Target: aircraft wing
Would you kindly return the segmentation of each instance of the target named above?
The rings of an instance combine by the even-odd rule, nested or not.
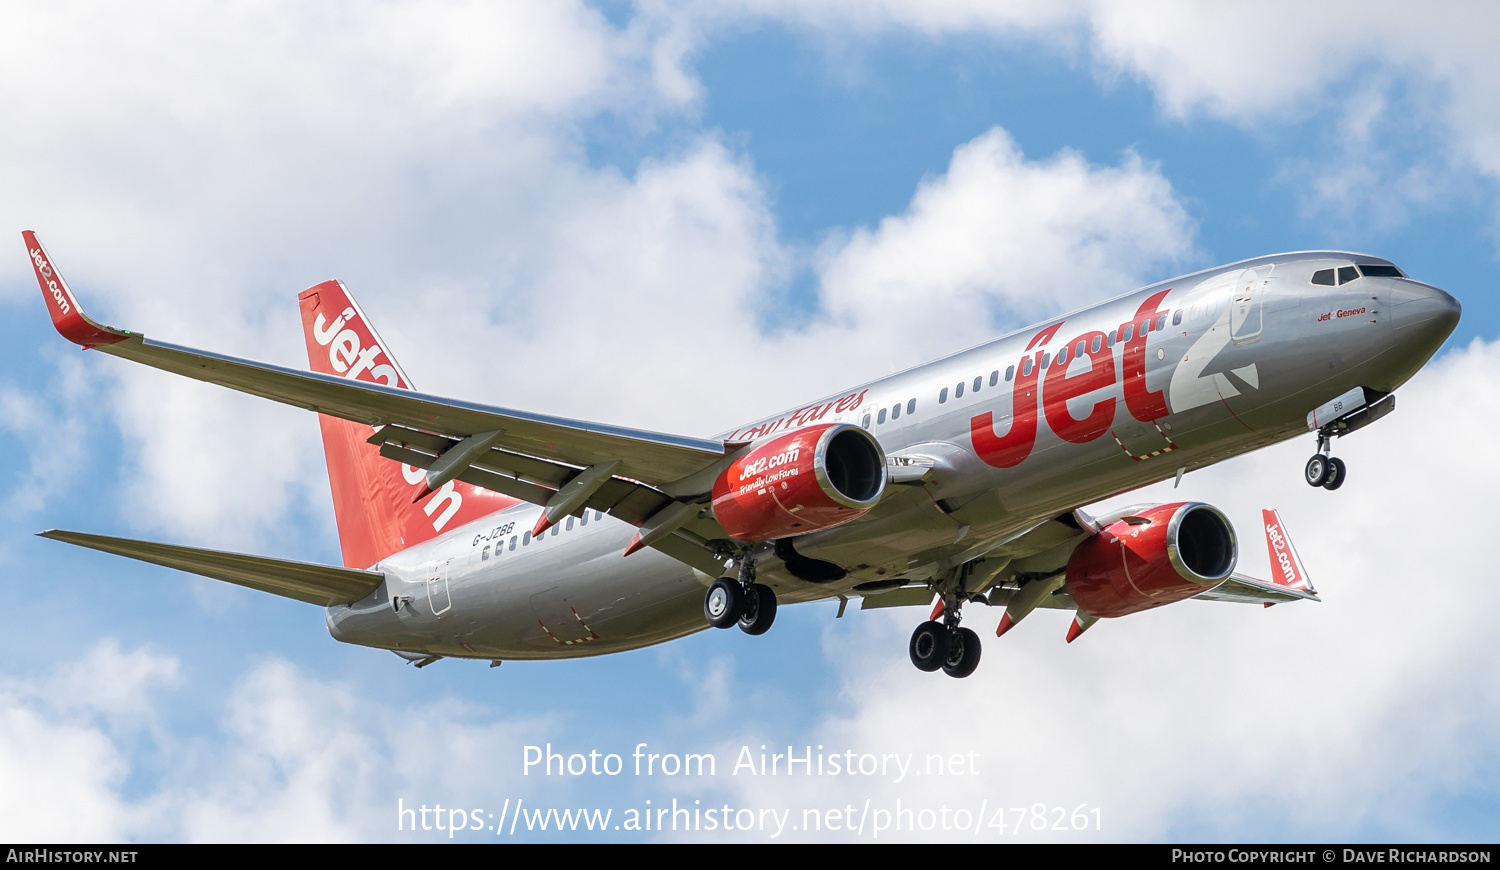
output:
[[[1240,603],[1256,603],[1268,605],[1282,602],[1300,600],[1322,601],[1318,595],[1310,590],[1287,587],[1235,573],[1227,580],[1210,590],[1194,596],[1194,599]]]
[[[323,606],[352,603],[361,600],[380,586],[384,576],[377,572],[194,548],[61,530],[47,530],[39,536],[184,571],[302,601]]]
[[[1267,508],[1262,511],[1265,536],[1274,579],[1268,582],[1236,573],[1223,583],[1194,597],[1198,599],[1242,603],[1260,603],[1267,607],[1284,601],[1303,600],[1321,601],[1288,535],[1277,511]]]
[[[610,461],[620,461],[613,474],[659,487],[680,481],[726,457],[726,443],[535,414],[434,396],[363,381],[290,369],[151,340],[136,332],[103,325],[85,315],[31,230],[23,234],[55,327],[66,338],[79,345],[166,371],[324,414],[371,425],[434,434],[456,442],[481,433],[501,433],[490,445],[496,449],[565,465],[550,468],[553,477]],[[711,476],[701,491],[706,492],[712,484]]]

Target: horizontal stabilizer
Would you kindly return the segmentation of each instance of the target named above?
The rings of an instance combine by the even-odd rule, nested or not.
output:
[[[41,531],[40,536],[184,571],[298,600],[323,606],[352,603],[365,597],[381,585],[383,575],[377,572],[224,552],[60,530]]]

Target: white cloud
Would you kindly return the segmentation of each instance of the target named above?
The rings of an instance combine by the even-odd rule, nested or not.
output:
[[[379,840],[396,838],[396,800],[409,805],[487,806],[499,791],[512,798],[532,796],[538,784],[517,778],[522,743],[535,742],[548,721],[545,716],[498,718],[453,699],[404,706],[361,699],[349,684],[315,679],[284,660],[271,660],[251,668],[223,701],[221,734],[193,737],[181,733],[182,723],[162,724],[158,708],[170,699],[155,696],[178,681],[179,660],[142,650],[122,651],[117,641],[105,639],[45,677],[30,680],[7,678],[0,686],[0,730],[7,736],[0,750],[0,834],[13,841],[106,842],[130,840],[257,841],[326,841]]]
[[[1488,506],[1500,476],[1495,463],[1469,462],[1455,475],[1453,459],[1486,455],[1489,424],[1500,412],[1500,390],[1487,375],[1500,360],[1500,343],[1475,343],[1432,364],[1399,393],[1399,412],[1335,445],[1351,469],[1347,485],[1336,493],[1308,488],[1298,477],[1312,444],[1304,438],[1193,473],[1174,491],[1168,482],[1114,501],[1205,500],[1225,508],[1241,531],[1242,571],[1267,577],[1264,538],[1258,534],[1259,508],[1277,505],[1325,602],[1262,608],[1193,601],[1098,624],[1071,646],[1063,642],[1068,615],[1040,610],[1002,639],[992,637],[1000,613],[972,605],[967,615],[987,643],[979,672],[963,682],[918,672],[904,659],[905,636],[923,616],[915,610],[870,618],[852,648],[830,649],[830,659],[849,663],[840,691],[848,706],[807,729],[824,746],[874,752],[979,752],[984,776],[915,779],[901,785],[857,779],[736,781],[738,799],[750,805],[892,805],[898,796],[909,806],[1049,805],[1101,807],[1104,839],[1221,838],[1349,838],[1380,830],[1390,839],[1452,837],[1429,801],[1494,788],[1479,776],[1500,758],[1500,677],[1486,663],[1493,644],[1489,615],[1500,603],[1487,569]],[[1428,442],[1433,419],[1443,419],[1448,437],[1441,450],[1410,449]],[[1021,839],[1073,836],[1024,831]]]

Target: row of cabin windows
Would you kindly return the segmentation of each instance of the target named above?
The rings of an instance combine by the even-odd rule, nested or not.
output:
[[[1053,358],[1049,352],[1043,351],[1038,364],[1044,370],[1050,362],[1057,367],[1065,366],[1070,358],[1082,356],[1085,352],[1096,353],[1107,347],[1113,347],[1116,342],[1117,331],[1111,331],[1108,336],[1096,335],[1090,340],[1081,339],[1072,347],[1065,347]],[[1150,319],[1141,321],[1138,327],[1141,335],[1165,329],[1168,315],[1163,312],[1153,324]],[[971,383],[960,382],[953,389],[953,397],[957,399],[963,396],[967,387],[976,394],[983,386],[984,376],[976,376]],[[1119,341],[1128,342],[1135,336],[1137,325],[1132,323],[1123,327],[1123,332],[1119,332]],[[1021,363],[1021,375],[1028,378],[1033,372],[1033,358],[1027,357]],[[988,382],[991,387],[998,385],[1001,375],[998,369],[989,373]],[[1004,382],[1010,382],[1015,377],[1016,366],[1008,366],[1004,374]],[[940,405],[949,399],[949,389],[945,387],[940,390],[938,398]],[[1172,316],[1173,325],[1181,324],[1182,314],[1180,308]]]
[[[575,525],[575,518],[570,514],[563,523],[551,526],[549,531],[537,536],[537,540],[548,535],[557,536],[560,531],[571,531]],[[532,533],[528,531],[519,536],[510,536],[507,548],[511,551],[517,550],[517,546],[529,546],[533,539]],[[591,512],[595,520],[602,520],[605,513],[598,511],[591,511],[586,509],[578,519],[577,525],[580,527],[588,525]],[[507,549],[506,542],[503,540],[493,545],[493,556],[497,558]],[[481,553],[481,560],[489,560],[492,555],[492,545],[486,544]]]
[[[1390,265],[1363,264],[1356,266],[1349,266],[1319,270],[1313,273],[1311,283],[1315,285],[1328,286],[1340,286],[1351,282],[1361,277],[1406,277],[1399,269]]]
[[[881,408],[874,423],[878,425],[886,423],[888,418],[892,421],[899,419],[903,411],[903,404],[898,402],[891,409]],[[905,413],[909,415],[914,414],[916,409],[916,398],[911,398],[904,405]],[[861,422],[861,427],[868,430],[871,425],[871,414],[865,414]]]

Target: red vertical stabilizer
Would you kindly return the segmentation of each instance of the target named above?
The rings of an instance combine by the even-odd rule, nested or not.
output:
[[[367,568],[387,556],[513,504],[518,500],[452,480],[418,505],[412,500],[424,485],[424,471],[379,456],[379,448],[366,442],[373,432],[369,426],[319,414],[344,565],[353,568]],[[411,383],[343,284],[331,279],[298,295],[311,371],[410,389]]]

